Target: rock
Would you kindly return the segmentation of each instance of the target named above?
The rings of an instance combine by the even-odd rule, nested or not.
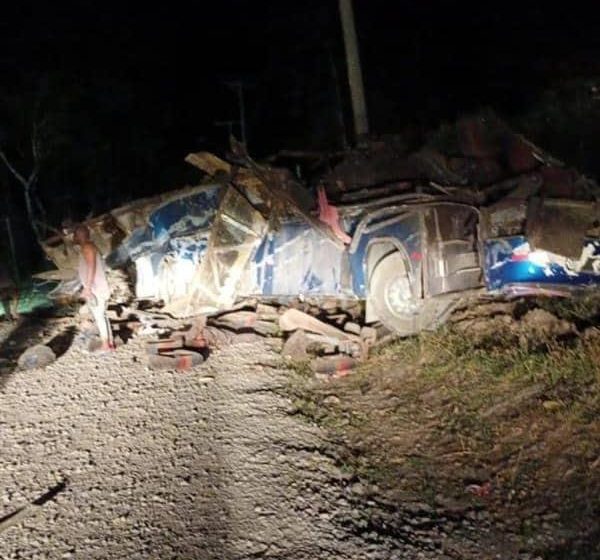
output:
[[[342,327],[346,321],[348,321],[349,316],[345,313],[335,313],[333,314],[327,314],[326,318],[328,322],[335,325],[335,326]]]
[[[236,311],[218,317],[212,320],[213,324],[219,327],[223,327],[231,329],[237,332],[245,332],[252,330],[260,334],[267,336],[275,336],[280,332],[277,324],[269,321],[261,320],[256,312],[248,311]]]
[[[229,344],[236,345],[234,344],[254,343],[258,341],[263,340],[263,336],[255,332],[247,332],[245,333],[234,334],[231,340]]]
[[[234,337],[232,333],[223,329],[211,326],[207,326],[202,332],[202,335],[206,342],[209,348],[215,348],[224,347],[232,343]]]
[[[320,356],[325,355],[332,354],[336,353],[337,349],[337,345],[328,343],[324,341],[311,340],[306,348],[307,353],[314,356]]]
[[[372,327],[365,326],[360,329],[360,336],[362,340],[370,344],[374,344],[376,342],[378,334],[376,329]]]
[[[348,322],[344,324],[344,331],[354,334],[359,335],[361,334],[361,328],[359,324],[352,322]]]
[[[338,309],[338,303],[337,299],[333,298],[326,298],[320,302],[320,308],[328,312],[332,312]]]
[[[184,340],[183,336],[174,336],[174,337],[163,339],[150,340],[146,342],[146,346],[145,346],[147,354],[157,354],[161,352],[166,351],[182,348],[184,344]]]
[[[279,317],[279,313],[277,307],[271,305],[259,303],[256,308],[256,313],[259,319],[259,320],[270,321],[277,321]]]
[[[283,357],[296,361],[300,361],[308,359],[309,355],[307,349],[311,342],[302,329],[294,331],[284,344],[282,351]]]
[[[18,364],[21,369],[31,369],[45,367],[52,363],[56,360],[56,356],[52,349],[45,345],[39,344],[27,349],[18,359]]]
[[[336,353],[338,350],[338,345],[346,341],[340,341],[334,338],[322,335],[307,332],[306,336],[309,341],[307,348],[307,352],[315,356],[319,356]]]
[[[152,369],[174,369],[180,371],[187,371],[200,364],[205,360],[202,354],[188,350],[182,350],[176,349],[148,356],[148,363]]]
[[[348,355],[354,358],[360,358],[363,352],[363,346],[359,342],[350,340],[345,341],[341,341],[337,344],[337,348],[340,353]]]
[[[600,338],[600,329],[597,327],[589,327],[583,331],[582,335],[582,339],[588,341],[593,341],[599,338]]]
[[[339,340],[352,339],[358,338],[354,335],[343,331],[331,325],[325,323],[316,318],[296,309],[289,309],[279,317],[279,325],[281,329],[286,332],[293,331],[299,329],[334,338]]]
[[[362,483],[358,482],[353,484],[352,485],[350,489],[352,493],[361,496],[365,495],[366,491],[366,489]]]

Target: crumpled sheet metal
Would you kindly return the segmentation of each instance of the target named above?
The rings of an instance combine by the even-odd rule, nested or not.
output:
[[[343,276],[344,262],[347,258],[344,250],[305,224],[292,222],[283,224],[277,233],[271,233],[263,239],[252,261],[244,283],[239,289],[245,295],[261,294],[267,296],[276,296],[293,294],[312,295],[340,295],[349,290],[345,285]]]
[[[561,286],[561,292],[588,286],[597,285],[600,272],[600,242],[596,239],[585,239],[578,259],[572,259],[547,251],[533,248],[525,236],[485,241],[484,249],[486,284],[489,290],[511,293],[545,294],[549,288]],[[522,289],[515,291],[515,287],[520,285]]]
[[[165,307],[165,311],[179,317],[192,316],[201,313],[207,313],[230,308],[240,292],[240,282],[250,259],[263,237],[267,227],[267,223],[259,212],[253,208],[236,188],[227,187],[211,226],[211,232],[206,250],[195,271],[189,291],[182,297],[174,299]]]
[[[149,216],[157,210],[171,202],[192,197],[196,194],[217,185],[199,185],[192,187],[185,187],[173,190],[151,197],[138,199],[110,211],[110,213],[122,231],[127,235],[131,235],[136,229],[145,227],[148,223]]]
[[[261,206],[264,218],[268,217],[272,226],[278,227],[284,216],[291,214],[300,217],[304,220],[324,237],[343,247],[343,243],[330,227],[311,214],[316,204],[314,198],[304,185],[295,180],[289,170],[259,165],[248,156],[243,145],[232,140],[232,150],[243,160],[246,167],[234,168],[212,154],[205,152],[190,154],[186,157],[186,161],[201,169],[213,177],[217,177],[220,171],[231,183],[242,190],[255,207]]]
[[[148,213],[145,225],[134,230],[115,252],[106,259],[111,266],[120,266],[130,259],[135,262],[139,258],[154,252],[168,252],[168,246],[171,240],[177,237],[183,237],[193,235],[197,238],[207,237],[219,200],[221,186],[213,184],[180,191],[180,195],[161,204]]]
[[[136,297],[140,299],[160,299],[167,303],[177,298],[185,296],[193,288],[192,284],[197,267],[206,249],[206,240],[196,240],[192,238],[177,239],[177,243],[170,243],[168,249],[163,252],[156,252],[143,255],[135,260],[136,274]]]

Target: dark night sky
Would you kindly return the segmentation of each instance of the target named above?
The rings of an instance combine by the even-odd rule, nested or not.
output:
[[[45,179],[66,195],[79,185],[93,190],[92,176],[107,187],[105,205],[117,201],[116,193],[126,198],[160,190],[186,181],[191,172],[182,161],[187,152],[204,148],[221,154],[226,148],[226,132],[214,122],[237,117],[236,95],[222,83],[228,79],[243,79],[248,85],[246,97],[250,152],[261,157],[282,148],[336,148],[340,141],[340,126],[335,107],[341,107],[347,129],[351,125],[337,0],[272,1],[242,0],[149,3],[73,1],[67,2],[15,2],[3,7],[1,60],[3,93],[36,92],[41,83],[52,83],[50,97],[65,98],[60,109],[69,116],[60,161]],[[597,76],[600,44],[597,10],[568,1],[551,8],[548,2],[481,2],[473,6],[461,2],[354,0],[372,132],[376,134],[398,131],[408,126],[432,127],[461,113],[489,106],[506,115],[527,111],[545,88],[575,75]],[[102,204],[90,200],[74,209],[75,213],[88,206],[102,210]],[[2,134],[8,152],[15,134],[9,131]],[[336,83],[342,100],[337,103]]]

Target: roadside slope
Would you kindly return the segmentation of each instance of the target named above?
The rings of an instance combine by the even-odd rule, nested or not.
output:
[[[375,502],[370,519],[375,532],[399,536],[410,533],[412,523],[406,515],[414,510],[422,528],[438,527],[440,548],[454,558],[600,558],[600,422],[600,336],[597,300],[566,302],[542,302],[492,303],[457,313],[453,325],[441,331],[399,341],[382,350],[353,375],[324,384],[316,384],[299,375],[291,386],[296,412],[323,427],[338,444],[338,461],[361,481],[363,500]]]

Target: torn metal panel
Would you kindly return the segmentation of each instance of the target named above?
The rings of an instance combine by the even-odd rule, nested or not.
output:
[[[146,227],[148,216],[153,209],[164,200],[164,194],[159,196],[137,200],[115,209],[111,210],[111,214],[119,226],[127,235],[131,235],[136,229]]]
[[[226,309],[233,305],[238,294],[239,283],[245,269],[255,249],[259,244],[266,229],[266,221],[235,188],[229,186],[226,190],[212,223],[211,232],[206,251],[194,274],[191,288],[185,296],[174,300],[166,307],[166,311],[178,316],[186,316]]]
[[[135,261],[141,257],[157,251],[166,253],[172,240],[178,237],[193,235],[195,238],[208,237],[208,233],[219,202],[221,186],[212,184],[180,191],[176,197],[171,197],[166,201],[148,211],[145,225],[134,230],[106,260],[111,266],[119,266],[130,260]]]
[[[484,250],[486,283],[490,291],[514,291],[515,286],[521,285],[528,293],[534,293],[537,286],[540,294],[546,289],[562,286],[562,290],[593,285],[600,283],[600,239],[587,239],[583,242],[577,259],[573,260],[551,252],[533,248],[524,235],[509,238],[489,240],[485,242]]]
[[[426,279],[425,277],[426,296],[431,296],[479,287],[482,283],[482,271],[480,266],[477,239],[478,214],[472,207],[446,204],[427,209],[423,214],[427,237]]]
[[[195,279],[195,274],[202,258],[206,250],[206,240],[198,241],[190,239],[187,244],[184,240],[177,240],[181,242],[179,247],[171,245],[171,250],[167,254],[163,256],[159,264],[157,274],[157,279],[158,291],[156,297],[166,303],[175,301],[179,298],[184,297],[193,289],[193,283]]]
[[[207,173],[209,176],[213,177],[219,173],[222,173],[229,177],[232,172],[232,168],[229,163],[209,152],[200,152],[196,153],[191,153],[186,156],[185,161]]]
[[[183,236],[209,227],[218,205],[221,186],[212,184],[200,187],[193,192],[168,201],[153,210],[149,216],[148,223],[154,239],[159,243],[164,240],[179,236]]]
[[[136,201],[105,214],[83,222],[89,228],[91,238],[98,248],[101,254],[107,256],[107,263],[113,266],[120,266],[130,259],[134,260],[140,256],[155,249],[166,241],[169,236],[184,234],[189,231],[196,231],[203,222],[208,227],[211,217],[218,203],[218,193],[219,185],[204,185],[198,187],[181,189],[154,197]],[[42,245],[46,254],[59,270],[65,271],[60,276],[67,277],[76,273],[79,253],[72,241],[71,235],[54,236],[46,240]]]
[[[289,171],[280,169],[272,169],[258,164],[249,157],[244,146],[236,142],[232,142],[232,149],[240,155],[248,167],[261,182],[265,201],[269,202],[271,224],[277,224],[286,215],[292,214],[301,218],[316,231],[337,245],[343,248],[343,243],[332,229],[312,214],[316,203],[308,190],[300,183],[294,179]]]
[[[135,260],[136,274],[136,282],[135,291],[137,299],[151,299],[156,298],[158,293],[157,276],[157,272],[160,260],[163,255],[155,255],[150,254],[140,256]]]
[[[260,192],[264,192],[264,184],[251,170],[241,167],[234,167],[227,162],[208,152],[200,152],[189,154],[184,160],[193,165],[206,173],[216,181],[224,183],[230,183],[235,185],[243,190],[245,194],[253,204],[258,205],[265,202]]]
[[[147,226],[150,215],[156,211],[159,207],[167,205],[171,202],[183,199],[188,199],[193,198],[195,194],[200,193],[219,185],[201,185],[193,187],[186,187],[179,189],[173,190],[151,197],[136,200],[113,210],[110,213],[119,227],[126,235],[130,235],[137,229]]]
[[[138,256],[134,260],[136,268],[136,297],[143,299],[159,299],[167,303],[184,296],[190,291],[196,270],[208,245],[206,237],[184,237],[169,240],[160,250],[145,253]]]
[[[268,296],[293,295],[351,295],[348,277],[343,275],[347,267],[347,255],[344,250],[302,222],[295,221],[283,223],[279,231],[269,233],[261,243],[256,252],[244,281],[244,293]]]
[[[272,225],[278,225],[287,214],[293,214],[302,218],[314,229],[340,246],[344,244],[333,230],[314,216],[312,212],[315,206],[315,201],[304,185],[296,181],[288,170],[280,169],[275,169],[258,164],[250,158],[241,144],[232,140],[232,150],[243,160],[246,167],[234,168],[229,164],[211,154],[204,152],[187,155],[186,160],[215,178],[221,174],[242,190],[252,204],[258,207],[258,202],[267,207],[263,211],[264,218],[268,214]]]

